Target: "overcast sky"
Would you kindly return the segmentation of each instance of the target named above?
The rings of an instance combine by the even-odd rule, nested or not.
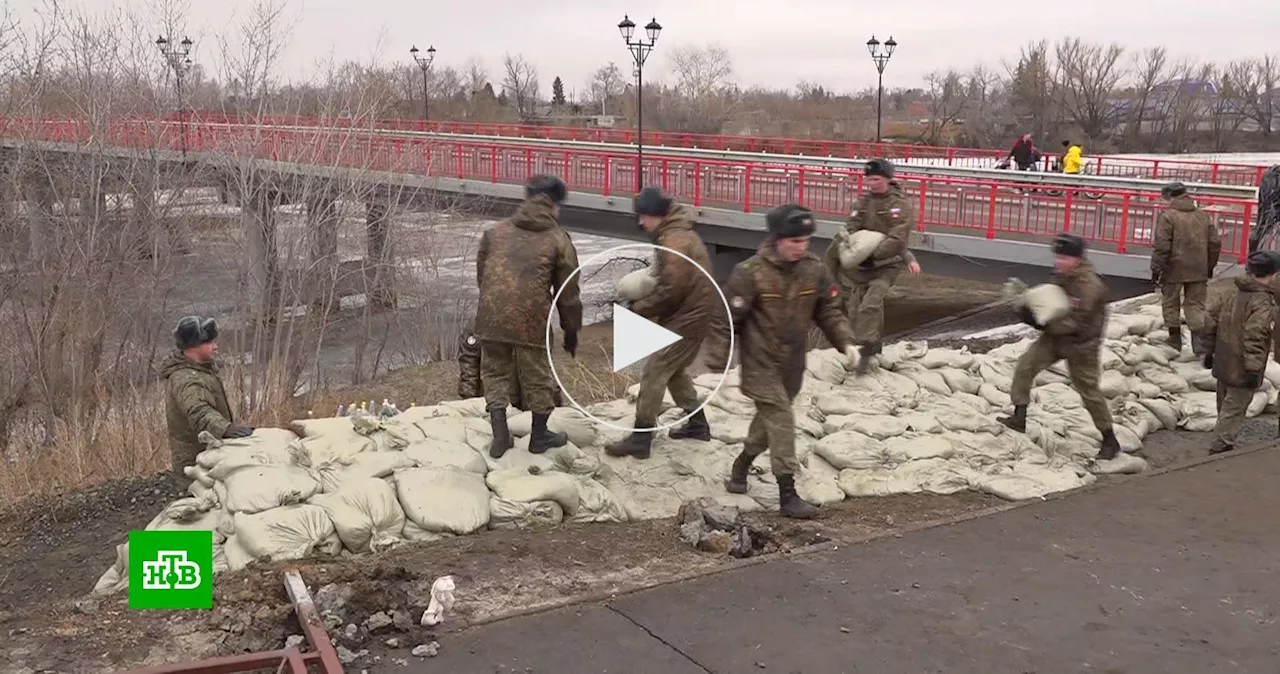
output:
[[[437,47],[437,64],[461,66],[469,57],[479,56],[497,79],[503,51],[519,52],[538,66],[546,96],[553,76],[562,76],[568,91],[581,90],[593,69],[614,60],[629,74],[630,58],[615,27],[626,12],[641,27],[654,16],[665,27],[646,69],[660,77],[669,71],[663,54],[676,44],[719,42],[731,52],[740,86],[791,87],[802,79],[844,91],[874,85],[875,71],[864,44],[873,32],[882,41],[892,35],[900,45],[885,73],[887,87],[919,85],[927,72],[949,66],[966,67],[982,60],[994,66],[1017,55],[1020,45],[1032,39],[1077,36],[1093,41],[1122,43],[1135,48],[1164,45],[1176,56],[1223,61],[1280,52],[1275,30],[1280,26],[1280,0],[1076,0],[1036,3],[1007,0],[778,0],[554,0],[546,3],[515,0],[286,0],[294,22],[285,56],[286,77],[302,76],[320,58],[408,61],[410,45]],[[252,6],[253,0],[194,0],[191,5],[191,37],[197,40],[195,57],[216,73],[217,50],[212,42]],[[90,9],[120,5],[102,0],[70,0]]]

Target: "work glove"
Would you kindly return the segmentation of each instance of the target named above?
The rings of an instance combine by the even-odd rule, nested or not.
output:
[[[1212,351],[1210,351],[1204,354],[1202,361],[1203,366],[1207,369],[1212,369],[1214,362],[1214,355]]]
[[[846,358],[846,367],[848,371],[852,372],[856,370],[862,358],[860,349],[855,345],[847,345],[844,350],[844,354]]]
[[[1028,306],[1024,305],[1020,307],[1019,314],[1020,320],[1024,323],[1038,330],[1042,330],[1045,327],[1037,321],[1034,314]]]
[[[1252,390],[1260,387],[1262,380],[1262,374],[1257,372],[1253,372],[1249,373],[1246,373],[1243,379],[1244,388],[1250,389]]]
[[[579,343],[577,332],[564,332],[563,348],[570,356],[575,358]]]
[[[254,429],[249,426],[238,424],[231,424],[224,433],[224,439],[235,439],[248,437],[253,433]]]

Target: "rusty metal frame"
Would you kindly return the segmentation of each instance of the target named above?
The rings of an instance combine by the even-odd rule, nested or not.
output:
[[[213,658],[200,661],[161,665],[124,671],[120,674],[227,674],[273,668],[279,673],[308,674],[314,664],[321,674],[343,674],[344,670],[338,658],[337,653],[327,634],[324,624],[298,571],[292,570],[285,573],[284,582],[303,632],[312,650],[304,653],[297,647],[288,647],[276,650]]]

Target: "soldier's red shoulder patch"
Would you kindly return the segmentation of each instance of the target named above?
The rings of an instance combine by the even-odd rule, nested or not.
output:
[[[1073,308],[1077,308],[1080,306],[1081,302],[1080,298],[1074,297],[1069,297],[1070,304]]]
[[[830,298],[836,298],[839,294],[839,290],[838,285],[833,283],[828,287],[827,293]]]

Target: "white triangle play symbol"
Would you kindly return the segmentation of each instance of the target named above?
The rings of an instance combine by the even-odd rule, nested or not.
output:
[[[616,372],[680,340],[682,336],[640,316],[615,302],[613,306],[613,371]]]

